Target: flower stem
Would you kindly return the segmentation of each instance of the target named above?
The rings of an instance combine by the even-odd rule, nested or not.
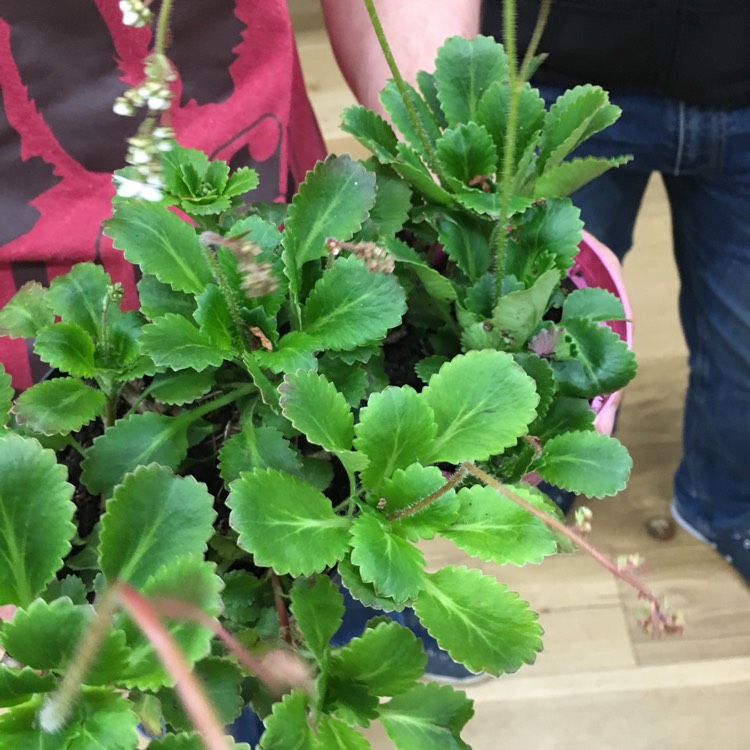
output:
[[[411,516],[422,511],[460,484],[465,478],[469,472],[465,465],[461,465],[446,483],[437,490],[421,500],[414,504],[399,510],[387,516],[387,520],[394,520]]]
[[[154,50],[157,54],[165,54],[168,45],[169,27],[169,22],[173,4],[173,0],[162,0],[158,16],[155,35]]]

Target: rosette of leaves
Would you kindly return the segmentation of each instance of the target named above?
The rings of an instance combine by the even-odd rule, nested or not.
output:
[[[587,454],[606,452],[607,439],[595,436],[590,401],[623,388],[634,377],[636,366],[632,352],[605,323],[626,318],[620,301],[603,289],[578,289],[568,277],[582,237],[579,211],[565,196],[607,170],[627,162],[629,158],[571,157],[585,140],[614,122],[621,113],[599,86],[581,85],[563,94],[549,108],[529,82],[510,80],[508,60],[501,44],[482,36],[469,40],[457,37],[448,39],[438,53],[433,73],[419,72],[416,87],[390,80],[380,96],[392,124],[360,105],[344,111],[342,127],[374,154],[368,165],[379,174],[405,181],[412,191],[412,208],[399,239],[387,243],[409,295],[406,321],[424,356],[414,367],[425,384],[440,366],[461,351],[492,349],[510,352],[535,381],[542,401],[528,439],[513,451],[491,462],[494,473],[512,482],[535,470],[553,484],[579,492],[589,492],[564,467],[587,461]],[[430,266],[441,268],[441,281],[429,275]],[[511,116],[515,85],[516,117]]]

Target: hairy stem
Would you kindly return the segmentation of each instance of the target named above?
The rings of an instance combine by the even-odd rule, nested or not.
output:
[[[661,613],[661,603],[657,596],[644,584],[628,570],[620,568],[614,561],[595,547],[572,528],[533,505],[515,493],[489,474],[473,464],[463,462],[462,467],[467,473],[472,475],[539,519],[550,529],[566,537],[614,576],[622,580],[635,589],[641,598],[649,602],[655,609],[656,613]],[[663,615],[666,622],[667,616]]]
[[[468,473],[468,469],[462,464],[448,481],[437,490],[421,500],[414,504],[399,510],[387,516],[387,520],[394,520],[414,515],[422,511],[460,484],[466,477]]]
[[[271,569],[270,576],[274,597],[274,602],[279,624],[280,638],[290,645],[292,645],[292,639],[288,611],[283,596],[283,590],[277,574]]]
[[[445,182],[437,159],[424,127],[417,113],[411,98],[405,81],[394,58],[390,45],[386,37],[373,0],[364,0],[365,5],[374,31],[389,68],[397,87],[410,121],[418,136],[424,152],[427,156],[430,170],[437,175],[442,185]]]
[[[529,79],[531,66],[539,46],[543,32],[546,26],[549,15],[551,4],[551,0],[541,0],[539,12],[532,35],[523,60],[520,70],[519,77],[522,83]]]
[[[173,0],[162,0],[156,24],[154,47],[155,52],[159,54],[165,54],[169,38],[169,21],[173,4]]]

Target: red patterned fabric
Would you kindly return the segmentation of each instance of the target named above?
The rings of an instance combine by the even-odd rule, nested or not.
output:
[[[142,61],[150,43],[151,31],[123,26],[117,0],[0,0],[0,307],[29,279],[46,283],[78,262],[95,260],[126,287],[126,304],[135,304],[135,289],[131,269],[100,230],[101,221],[111,214],[112,170],[124,165],[126,139],[136,131],[139,121],[112,113],[114,98],[142,79]],[[250,165],[259,171],[262,181],[253,198],[267,200],[282,199],[324,153],[324,146],[305,92],[285,0],[178,0],[171,23],[173,39],[169,52],[180,74],[175,84],[175,103],[168,116],[182,146],[199,148],[235,167]],[[0,338],[0,359],[11,374],[15,388],[26,388],[46,367],[27,352],[27,342]]]

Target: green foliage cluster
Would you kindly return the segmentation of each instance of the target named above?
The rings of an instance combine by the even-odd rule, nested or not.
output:
[[[83,263],[45,287],[27,284],[0,313],[0,333],[34,339],[34,350],[57,374],[14,397],[7,374],[0,376],[0,603],[19,607],[14,619],[0,628],[1,645],[21,667],[0,665],[0,735],[17,747],[134,749],[137,724],[167,726],[171,734],[151,747],[188,749],[201,747],[150,644],[125,614],[118,615],[85,682],[73,718],[57,735],[42,734],[35,718],[91,620],[99,594],[114,581],[126,581],[147,596],[181,598],[199,607],[252,649],[280,645],[279,601],[290,612],[292,648],[310,662],[315,684],[308,694],[297,689],[280,699],[213,644],[211,631],[198,624],[170,619],[168,629],[203,682],[223,722],[230,723],[249,702],[265,720],[264,748],[368,748],[356,729],[379,720],[397,748],[466,748],[459,733],[473,712],[468,698],[449,687],[419,682],[426,660],[416,636],[387,619],[375,618],[362,635],[341,648],[329,644],[343,617],[343,595],[329,575],[335,570],[353,597],[383,612],[411,606],[440,645],[472,671],[499,675],[533,662],[541,646],[541,628],[526,602],[492,577],[461,566],[427,572],[419,542],[441,536],[479,560],[515,565],[539,562],[561,546],[555,532],[509,499],[473,480],[441,492],[449,475],[467,461],[484,467],[518,497],[554,516],[557,510],[523,478],[534,472],[561,487],[603,498],[624,488],[631,460],[617,440],[594,432],[590,399],[623,387],[635,372],[632,353],[603,322],[623,318],[620,301],[600,289],[568,290],[565,279],[580,240],[581,221],[565,193],[620,161],[565,160],[579,143],[617,118],[603,91],[587,85],[566,94],[548,110],[531,86],[522,88],[508,227],[501,220],[498,175],[502,174],[509,93],[503,48],[482,37],[472,41],[450,39],[409,96],[428,140],[417,134],[393,83],[382,96],[403,140],[376,114],[357,107],[345,113],[345,127],[375,154],[367,163],[331,156],[310,172],[290,205],[244,205],[241,194],[255,185],[255,176],[177,146],[164,161],[165,201],[118,200],[104,231],[139,271],[139,310],[121,310],[121,290],[100,267]],[[407,382],[394,382],[387,373],[401,336],[419,352]],[[504,251],[498,254],[498,233],[508,233]],[[438,244],[447,257],[434,263]]]

